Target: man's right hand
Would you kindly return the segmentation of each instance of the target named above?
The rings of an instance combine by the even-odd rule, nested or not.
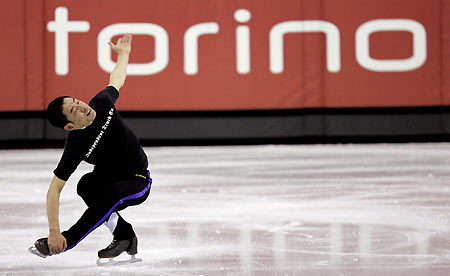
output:
[[[51,256],[52,255],[58,254],[64,252],[64,251],[67,247],[67,242],[65,238],[61,233],[55,232],[50,232],[48,239],[48,245]]]
[[[110,81],[108,85],[115,87],[119,91],[123,87],[127,74],[127,67],[131,50],[131,46],[132,36],[131,34],[126,34],[118,40],[117,44],[113,44],[112,42],[109,42],[110,48],[118,54],[116,65],[110,75]]]
[[[129,55],[131,51],[131,47],[132,35],[130,34],[126,34],[121,38],[119,38],[117,44],[113,44],[112,42],[108,42],[108,43],[113,51],[120,55],[120,54],[124,54]]]

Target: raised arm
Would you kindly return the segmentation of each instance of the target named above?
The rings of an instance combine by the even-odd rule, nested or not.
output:
[[[58,254],[64,251],[67,246],[67,242],[63,235],[62,235],[60,231],[59,216],[59,204],[60,194],[66,182],[67,181],[62,180],[55,176],[54,176],[51,182],[47,195],[47,213],[49,228],[48,246],[51,254]]]
[[[118,40],[117,44],[113,44],[112,42],[109,42],[110,48],[118,54],[117,61],[116,65],[112,72],[111,71],[110,80],[108,86],[114,86],[118,91],[123,86],[126,78],[127,72],[127,67],[131,50],[131,44],[132,38],[131,34],[127,34]]]

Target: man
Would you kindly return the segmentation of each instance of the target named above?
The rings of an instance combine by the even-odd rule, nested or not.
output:
[[[117,63],[111,74],[108,86],[100,92],[87,104],[75,98],[65,96],[57,98],[50,103],[47,110],[49,121],[55,126],[69,131],[61,159],[56,169],[47,194],[47,212],[49,227],[49,237],[36,240],[35,247],[42,257],[61,253],[74,247],[91,232],[103,223],[109,228],[113,235],[113,242],[107,247],[98,252],[99,258],[113,258],[125,251],[134,256],[137,252],[137,239],[132,227],[117,212],[129,206],[139,204],[145,201],[150,192],[152,180],[147,169],[148,163],[147,158],[136,136],[120,117],[114,105],[119,96],[119,91],[122,87],[126,78],[126,70],[131,50],[131,35],[127,34],[118,40],[117,45],[109,42],[110,48],[118,54]],[[66,182],[82,160],[95,165],[93,171],[83,176],[80,180],[77,187],[77,193],[82,197],[88,208],[78,221],[67,231],[61,232],[59,221],[59,202],[60,194]]]

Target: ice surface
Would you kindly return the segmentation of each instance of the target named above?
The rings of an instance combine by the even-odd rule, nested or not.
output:
[[[110,243],[111,235],[106,227],[102,226],[93,232],[75,248],[63,254],[42,259],[30,254],[27,250],[35,240],[48,234],[45,199],[52,173],[61,155],[61,149],[27,150],[0,150],[0,275],[272,275],[432,275],[450,275],[450,143],[432,144],[318,145],[285,145],[210,147],[180,147],[146,148],[154,181],[149,199],[144,204],[124,210],[122,214],[134,227],[139,239],[139,256],[144,262],[118,267],[100,267],[96,265],[97,251]],[[62,229],[67,229],[79,218],[85,209],[84,201],[76,195],[76,184],[80,177],[93,168],[83,163],[65,186],[61,198],[60,219]]]

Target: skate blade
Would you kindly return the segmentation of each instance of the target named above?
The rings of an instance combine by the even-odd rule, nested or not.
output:
[[[142,262],[142,259],[140,258],[136,258],[133,254],[130,259],[127,260],[117,261],[112,258],[99,258],[96,263],[97,263],[98,266],[117,266],[129,264],[133,263]]]
[[[48,256],[41,253],[33,246],[29,248],[28,251],[33,254],[42,258],[46,258]]]

